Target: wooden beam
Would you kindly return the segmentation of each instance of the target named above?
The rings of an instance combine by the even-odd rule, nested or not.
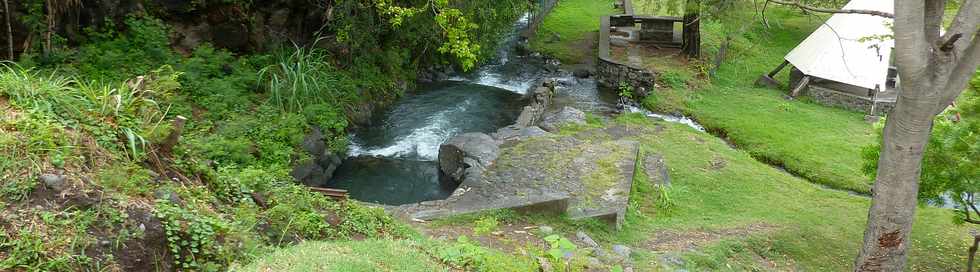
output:
[[[809,76],[804,76],[800,81],[800,82],[792,91],[790,95],[792,97],[797,97],[802,90],[803,89],[809,84],[811,77]]]
[[[320,193],[323,195],[330,197],[337,200],[346,200],[348,197],[348,190],[330,188],[314,187],[309,187],[312,191]]]

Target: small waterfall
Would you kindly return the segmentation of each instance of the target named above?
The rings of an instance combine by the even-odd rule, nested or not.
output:
[[[636,106],[626,105],[625,107],[626,111],[634,113],[641,113],[648,117],[659,119],[667,122],[676,123],[682,124],[690,127],[702,132],[706,131],[704,127],[692,119],[688,117],[682,115],[678,115],[662,114],[652,112],[648,110],[637,107]]]

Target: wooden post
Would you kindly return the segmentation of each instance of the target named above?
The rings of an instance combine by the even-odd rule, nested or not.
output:
[[[790,95],[792,97],[797,97],[802,90],[803,89],[808,85],[810,80],[810,76],[804,76],[801,80],[799,84],[793,89]]]
[[[974,270],[974,262],[976,253],[978,250],[978,244],[980,244],[980,235],[975,235],[973,245],[969,248],[969,252],[967,264],[967,272],[973,272]]]
[[[14,61],[14,53],[13,49],[14,43],[12,34],[12,30],[10,18],[10,9],[8,4],[8,0],[4,0],[4,12],[6,25],[7,35],[8,56],[10,61]]]
[[[879,87],[877,84],[876,87],[874,91],[873,91],[871,107],[869,116],[870,115],[873,116],[875,116],[875,111],[877,102],[877,98],[879,91]]]
[[[732,38],[731,36],[726,36],[724,41],[720,47],[718,52],[715,58],[714,65],[709,71],[709,77],[713,78],[723,62],[726,56],[727,50],[728,47]],[[784,64],[785,66],[785,61]]]
[[[168,156],[172,154],[172,149],[178,142],[184,126],[187,119],[182,116],[177,116],[173,121],[173,129],[166,139],[163,142],[160,146],[160,150],[162,154]]]

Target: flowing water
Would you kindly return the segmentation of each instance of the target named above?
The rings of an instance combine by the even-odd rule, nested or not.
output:
[[[436,162],[439,146],[455,135],[470,132],[492,133],[498,128],[512,124],[527,101],[524,95],[539,79],[552,75],[543,66],[550,65],[542,58],[518,56],[514,49],[520,38],[518,33],[528,25],[528,15],[516,21],[514,30],[501,41],[495,58],[474,72],[452,77],[449,81],[423,86],[417,91],[401,99],[375,118],[371,126],[353,132],[348,155],[331,180],[324,183],[325,187],[347,189],[352,198],[364,201],[395,205],[446,198],[457,186],[441,177]]]
[[[445,198],[455,189],[455,185],[440,177],[436,162],[439,146],[453,136],[468,132],[480,132],[489,133],[514,122],[524,102],[522,95],[499,88],[463,82],[447,82],[424,87],[419,93],[403,98],[375,119],[372,126],[353,132],[348,157],[338,169],[333,179],[327,183],[327,187],[347,189],[352,198],[364,201],[394,205]]]
[[[599,114],[617,112],[618,97],[614,91],[599,89],[592,78],[575,78],[570,72],[557,70],[557,63],[535,56],[520,56],[514,48],[522,41],[519,32],[528,26],[528,15],[515,22],[514,30],[501,41],[495,58],[474,72],[451,77],[448,81],[423,86],[417,91],[404,97],[375,117],[371,126],[353,131],[347,156],[331,180],[323,182],[320,186],[347,189],[352,198],[362,201],[396,205],[447,198],[457,185],[443,177],[439,172],[437,162],[439,146],[455,135],[470,132],[492,133],[498,128],[512,124],[528,101],[524,95],[541,79],[554,78],[557,82],[557,94],[553,99],[554,108],[568,106]],[[684,123],[703,131],[696,123],[686,118],[643,112],[648,116]]]

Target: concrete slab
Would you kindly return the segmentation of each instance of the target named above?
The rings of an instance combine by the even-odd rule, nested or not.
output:
[[[428,202],[392,208],[396,212],[407,217],[426,220],[487,210],[507,208],[525,212],[544,213],[565,213],[572,219],[598,218],[618,227],[622,224],[628,204],[639,148],[637,142],[621,139],[627,136],[622,128],[612,127],[585,131],[572,135],[548,135],[525,139],[512,145],[502,146],[496,161],[484,171],[480,179],[470,179],[463,183],[454,195],[445,200]]]

